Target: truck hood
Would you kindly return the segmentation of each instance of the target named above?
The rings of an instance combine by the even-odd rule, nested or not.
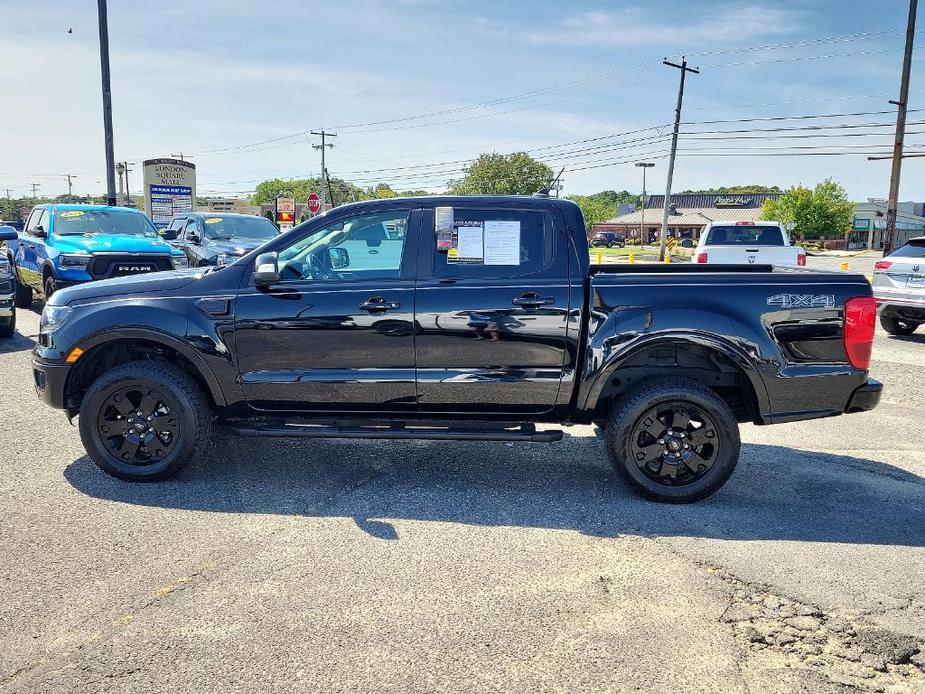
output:
[[[171,254],[171,248],[168,243],[156,236],[143,236],[108,234],[55,235],[54,247],[62,253],[75,253],[114,252]]]
[[[233,239],[231,240],[215,240],[209,241],[206,247],[208,253],[210,257],[214,255],[225,254],[233,256],[243,256],[261,245],[268,242],[268,240]]]
[[[159,272],[88,282],[62,289],[54,293],[47,304],[55,306],[67,305],[79,301],[102,299],[115,296],[126,297],[133,295],[175,291],[187,286],[202,277],[206,271],[205,267],[191,269]]]

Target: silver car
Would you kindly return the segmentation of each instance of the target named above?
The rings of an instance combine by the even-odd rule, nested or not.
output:
[[[873,290],[878,306],[881,324],[885,331],[894,335],[911,335],[925,320],[925,236],[910,239],[907,244],[882,260],[876,263],[873,278]]]

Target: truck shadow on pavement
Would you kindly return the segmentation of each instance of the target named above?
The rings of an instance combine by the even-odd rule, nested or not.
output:
[[[660,504],[642,499],[610,470],[598,438],[568,436],[557,445],[401,441],[259,440],[228,438],[213,445],[210,459],[165,482],[130,484],[104,475],[86,456],[75,461],[63,472],[68,482],[81,493],[101,499],[167,509],[352,518],[361,531],[384,540],[399,540],[403,520],[574,530],[606,538],[620,535],[681,536],[739,540],[789,540],[925,547],[925,479],[897,467],[866,459],[766,445],[744,444],[739,466],[726,486],[711,498],[689,505]]]
[[[17,331],[9,338],[0,340],[0,354],[24,351],[31,351],[35,344],[35,339],[22,334]]]

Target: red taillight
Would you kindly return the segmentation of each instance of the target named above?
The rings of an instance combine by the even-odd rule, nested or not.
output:
[[[797,257],[797,265],[800,266],[806,266],[806,262],[807,258],[806,254],[802,253],[800,253]]]
[[[883,260],[875,262],[875,270],[886,270],[890,268],[893,262],[890,261]]]
[[[696,259],[696,263],[704,264],[708,262],[708,253],[702,252],[697,254]]]
[[[844,338],[845,350],[850,364],[857,369],[866,370],[870,367],[871,354],[874,338],[877,304],[873,297],[855,297],[848,300],[845,305]]]

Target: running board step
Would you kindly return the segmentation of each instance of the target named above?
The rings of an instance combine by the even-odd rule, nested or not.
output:
[[[394,423],[380,426],[341,426],[297,424],[253,427],[237,426],[230,427],[232,432],[245,437],[288,437],[311,438],[456,440],[506,441],[551,442],[563,439],[563,431],[557,430],[537,431],[532,424],[526,424],[511,428],[442,427],[407,425],[403,423]]]

